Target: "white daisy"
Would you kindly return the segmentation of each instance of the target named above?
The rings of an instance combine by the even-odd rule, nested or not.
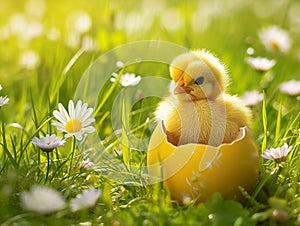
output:
[[[60,193],[46,186],[44,186],[38,185],[40,186],[36,186],[32,187],[30,191],[22,192],[21,195],[21,200],[23,207],[27,210],[36,212],[40,214],[46,214],[61,210],[65,207],[65,202],[62,197]]]
[[[8,104],[8,103],[10,99],[5,96],[6,97],[0,96],[0,108],[5,105]]]
[[[259,31],[259,37],[262,43],[268,51],[275,51],[286,52],[290,49],[291,45],[291,40],[287,31],[283,30],[276,26],[270,26]]]
[[[124,87],[130,86],[134,86],[138,84],[140,82],[141,78],[140,76],[137,76],[133,73],[126,73],[122,75],[120,79],[120,84]]]
[[[258,90],[255,90],[251,91],[245,92],[243,96],[242,95],[242,99],[245,105],[251,107],[249,106],[254,106],[261,102],[263,99],[263,94],[257,91]]]
[[[65,142],[65,140],[63,140],[59,137],[55,137],[57,136],[53,134],[50,137],[47,133],[46,137],[39,138],[35,137],[32,139],[32,143],[36,146],[40,148],[44,151],[46,152],[50,152],[55,148],[63,146]]]
[[[0,83],[0,92],[2,89],[2,87]]]
[[[74,135],[77,140],[82,140],[83,136],[83,134],[87,133],[91,133],[95,131],[95,129],[93,126],[89,126],[96,120],[94,118],[90,118],[93,112],[93,108],[88,108],[88,104],[84,103],[83,105],[81,100],[78,101],[75,108],[73,101],[71,100],[70,99],[68,106],[68,112],[60,102],[58,106],[59,111],[55,110],[53,113],[54,116],[58,121],[53,122],[52,125],[56,126],[59,131],[67,133],[64,138],[68,138]]]
[[[280,147],[275,148],[271,148],[264,151],[264,152],[261,156],[266,159],[272,160],[278,163],[285,161],[286,157],[291,149],[290,149],[286,143],[284,143],[284,145]]]
[[[89,188],[91,189],[87,189],[83,190],[82,194],[78,194],[75,198],[70,201],[70,207],[72,212],[76,212],[77,211],[94,207],[101,194],[102,193],[100,189],[97,189],[97,190],[93,187]]]
[[[254,69],[260,72],[262,72],[270,70],[276,63],[276,61],[274,59],[270,60],[266,58],[262,57],[248,57],[247,59],[246,57],[246,62]]]
[[[87,160],[83,160],[80,164],[80,167],[86,170],[89,170],[93,168],[94,167],[94,163]]]
[[[300,94],[300,81],[292,80],[285,82],[280,84],[280,91],[291,96],[296,96]]]

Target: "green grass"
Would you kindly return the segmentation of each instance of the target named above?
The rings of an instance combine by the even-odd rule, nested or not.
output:
[[[299,79],[300,69],[299,65],[300,29],[293,22],[298,15],[299,1],[251,1],[196,1],[150,1],[89,0],[45,1],[45,13],[39,17],[40,8],[32,13],[25,12],[27,1],[10,1],[0,0],[0,83],[3,88],[0,92],[1,97],[7,95],[10,99],[9,104],[0,108],[0,225],[80,225],[85,222],[96,225],[195,225],[300,225],[300,166],[299,153],[300,131],[299,97],[289,96],[279,91],[279,85],[286,80]],[[162,184],[149,185],[145,169],[147,145],[154,127],[153,113],[158,103],[167,92],[168,65],[159,59],[171,59],[184,48],[189,49],[208,49],[217,55],[228,67],[231,77],[230,93],[241,96],[244,92],[255,89],[264,93],[264,100],[252,108],[254,118],[252,130],[261,154],[266,149],[287,144],[292,148],[286,160],[280,164],[261,158],[259,179],[254,190],[249,193],[241,189],[247,201],[242,204],[232,200],[225,200],[217,193],[206,202],[198,205],[191,203],[181,205],[173,201]],[[73,144],[73,139],[68,139],[64,147],[56,149],[50,153],[49,172],[47,179],[47,154],[31,144],[32,137],[55,133],[57,129],[50,124],[53,119],[52,111],[56,109],[59,102],[66,106],[69,100],[74,100],[81,98],[95,109],[95,125],[97,133],[88,135],[86,142]],[[89,185],[102,189],[102,194],[94,208],[73,213],[68,208],[48,215],[41,215],[25,210],[21,204],[20,195],[36,184],[45,184],[60,192],[67,203]],[[276,25],[288,31],[293,42],[292,47],[287,53],[267,52],[258,38],[258,30],[269,25]],[[124,88],[109,80],[112,71],[119,72],[114,63],[121,59],[127,66],[119,73],[132,72],[142,77],[142,83],[150,76],[158,83],[144,85],[142,90],[135,87]],[[29,21],[38,21],[44,29],[42,33],[28,40],[23,35],[29,31],[24,29],[20,34],[5,35],[11,18],[16,13],[21,13]],[[75,11],[83,11],[91,15],[92,28],[79,35],[79,44],[72,46],[66,43],[71,24],[76,20],[68,15]],[[157,56],[159,62],[136,60],[148,56],[155,61],[155,46],[146,52],[147,42],[142,48],[132,51],[122,51],[121,45],[144,40],[158,40],[179,45],[160,52]],[[263,74],[255,71],[244,61],[249,47],[255,48],[255,55],[275,59],[278,63],[268,72]],[[19,58],[27,50],[33,50],[39,57],[38,64],[30,69],[19,65]],[[80,43],[86,36],[92,38],[98,47],[85,52]],[[170,29],[176,22],[173,16],[165,18],[171,8],[181,15],[178,29]],[[81,161],[88,158],[96,165],[92,170],[84,170],[79,167]],[[54,40],[47,38],[47,32],[54,27],[59,31],[59,37]],[[193,22],[197,9],[203,18],[195,27]]]

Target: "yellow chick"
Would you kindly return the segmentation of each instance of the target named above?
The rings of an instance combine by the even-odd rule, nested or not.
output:
[[[191,143],[199,143],[217,146],[223,143],[229,143],[235,140],[238,136],[240,128],[244,126],[251,127],[251,111],[244,105],[242,101],[235,96],[231,96],[225,93],[229,78],[225,68],[215,56],[203,49],[198,51],[193,51],[180,55],[173,60],[170,66],[170,73],[172,81],[170,88],[171,95],[160,103],[155,113],[157,119],[163,121],[168,139],[168,141],[175,145],[179,145]]]

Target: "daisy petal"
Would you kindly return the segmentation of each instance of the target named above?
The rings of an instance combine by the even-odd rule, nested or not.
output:
[[[70,117],[68,113],[64,107],[60,102],[58,105],[59,111],[62,116],[64,119],[64,121],[66,121],[70,120]]]
[[[74,104],[72,100],[70,100],[68,104],[68,109],[70,117],[71,118],[75,118],[75,113]]]
[[[83,101],[79,100],[78,101],[76,104],[74,111],[75,111],[74,114],[74,118],[79,118],[78,115],[80,114],[77,114],[81,111],[82,107],[82,102]]]
[[[61,122],[63,122],[67,121],[64,117],[59,111],[55,110],[53,112],[53,116],[58,120]]]
[[[65,128],[65,125],[61,123],[57,122],[52,122],[52,125],[56,127],[59,131],[60,132],[67,132]]]
[[[78,132],[74,133],[75,138],[80,141],[81,139],[82,141],[82,133],[81,132]]]
[[[86,120],[85,120],[82,125],[84,127],[88,126],[89,125],[94,122],[95,122],[95,119],[94,118],[90,118]]]
[[[92,115],[93,111],[94,111],[93,108],[88,108],[85,113],[85,114],[80,117],[81,118],[83,122]]]
[[[71,133],[67,133],[67,135],[66,133],[64,137],[67,139],[73,136],[73,134]]]
[[[77,112],[77,116],[78,118],[82,118],[86,113],[86,111],[88,107],[88,106],[86,103],[82,105],[81,110],[80,108]]]
[[[95,129],[93,126],[89,126],[87,127],[86,127],[83,129],[82,130],[87,133],[92,133],[96,130]]]

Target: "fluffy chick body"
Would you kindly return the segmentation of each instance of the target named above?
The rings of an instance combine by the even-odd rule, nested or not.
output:
[[[208,144],[213,146],[217,146],[223,143],[229,143],[236,139],[239,133],[239,129],[245,125],[250,126],[251,122],[250,121],[251,113],[245,108],[240,108],[243,104],[238,98],[224,94],[221,99],[219,98],[213,101],[204,100],[194,101],[183,101],[171,96],[167,98],[162,102],[159,105],[156,112],[156,117],[163,121],[166,131],[168,137],[168,141],[175,145],[179,145],[191,143],[195,143]]]
[[[208,144],[213,146],[217,146],[223,143],[229,143],[235,140],[238,136],[240,128],[244,126],[251,126],[251,113],[249,109],[245,107],[242,101],[235,96],[231,96],[225,93],[228,79],[226,71],[216,58],[205,51],[198,51],[179,56],[172,63],[170,69],[171,76],[175,82],[171,86],[171,95],[160,103],[155,113],[157,119],[162,120],[164,124],[169,142],[175,145],[179,145],[191,143],[195,143]],[[209,56],[201,61],[202,56]],[[191,62],[194,68],[189,69]],[[206,60],[211,57],[213,62]],[[200,65],[194,62],[200,60]],[[205,78],[199,80],[195,83],[199,77]],[[186,62],[182,64],[182,59]],[[224,76],[219,79],[218,76]],[[174,70],[179,64],[180,66]]]

